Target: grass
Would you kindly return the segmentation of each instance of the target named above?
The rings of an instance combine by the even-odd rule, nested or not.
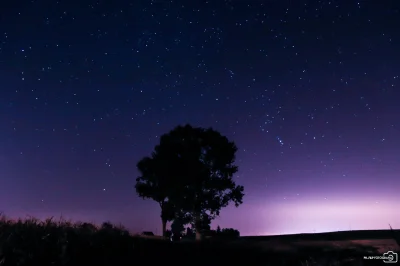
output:
[[[210,240],[199,242],[192,242],[172,243],[167,241],[146,239],[132,236],[126,229],[108,223],[98,226],[87,223],[74,223],[60,219],[56,222],[53,218],[41,221],[34,218],[11,220],[1,215],[0,220],[0,266],[51,265],[95,266],[149,265],[169,264],[194,266],[199,265],[219,266],[226,265],[272,265],[276,266],[285,265],[368,265],[361,258],[369,253],[377,255],[374,249],[363,247],[353,247],[349,249],[334,249],[321,246],[305,246],[299,247],[293,252],[269,250],[255,241],[236,241]],[[382,265],[382,261],[375,261],[376,265]]]

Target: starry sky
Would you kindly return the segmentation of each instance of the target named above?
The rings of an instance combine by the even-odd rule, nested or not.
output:
[[[238,145],[236,182],[245,187],[244,204],[237,208],[228,206],[212,224],[240,229],[242,235],[257,235],[387,228],[389,223],[395,228],[400,227],[400,177],[400,70],[399,1],[264,1],[260,0],[176,1],[108,1],[26,0],[3,2],[0,6],[0,209],[10,217],[25,217],[31,215],[41,219],[52,216],[98,223],[109,221],[122,224],[134,232],[141,231],[161,232],[160,209],[155,202],[138,198],[135,192],[136,164],[142,157],[150,154],[162,134],[181,124],[215,128]]]

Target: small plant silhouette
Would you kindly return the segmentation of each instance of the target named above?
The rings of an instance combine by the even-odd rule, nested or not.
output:
[[[393,239],[395,240],[398,246],[399,249],[400,247],[400,234],[394,230],[393,229],[389,223],[390,231],[391,229]]]

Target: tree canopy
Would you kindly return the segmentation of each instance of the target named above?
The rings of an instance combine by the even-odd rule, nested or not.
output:
[[[166,166],[161,158],[157,154],[153,153],[151,157],[145,157],[137,163],[137,167],[141,175],[136,179],[136,183],[135,188],[138,195],[143,198],[149,198],[155,201],[160,204],[161,209],[162,231],[163,236],[165,236],[166,230],[166,222],[171,221],[175,218],[175,209],[169,201],[168,203],[168,195],[171,194],[172,188],[173,183],[169,182],[167,177]]]
[[[186,125],[177,127],[160,137],[160,142],[155,148],[151,156],[143,158],[137,165],[142,175],[137,179],[136,190],[140,197],[152,199],[159,202],[162,210],[164,205],[168,207],[163,219],[173,219],[176,215],[193,224],[198,235],[205,223],[209,224],[219,214],[221,209],[231,202],[238,206],[242,203],[244,188],[233,181],[233,175],[239,170],[235,163],[235,154],[237,150],[235,143],[230,141],[212,128],[207,129]]]

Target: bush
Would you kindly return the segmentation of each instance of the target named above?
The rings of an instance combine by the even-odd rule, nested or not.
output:
[[[132,261],[132,255],[134,238],[130,236],[129,232],[122,227],[116,227],[109,223],[105,223],[100,227],[87,223],[74,223],[61,219],[55,222],[52,218],[44,221],[40,221],[34,218],[29,218],[24,220],[20,219],[15,221],[7,219],[4,215],[0,217],[0,265],[4,266],[9,265],[82,265],[90,263],[95,263],[98,265],[110,265],[105,263],[111,259],[117,264],[128,260]]]
[[[223,239],[233,239],[238,238],[240,237],[240,233],[238,230],[231,228],[225,228],[221,229],[218,225],[217,230],[213,231],[211,231],[212,233],[211,235],[218,238]]]

